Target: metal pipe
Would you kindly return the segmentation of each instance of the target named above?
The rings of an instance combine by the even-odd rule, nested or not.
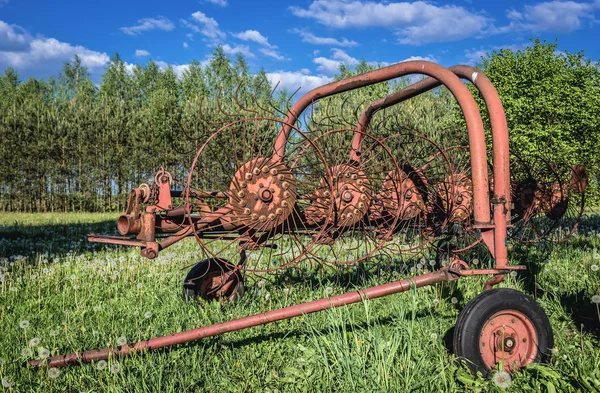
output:
[[[288,113],[275,144],[274,159],[282,159],[285,155],[285,147],[292,128],[301,113],[315,100],[410,74],[422,74],[430,76],[438,80],[448,88],[457,100],[465,117],[469,139],[473,182],[474,206],[474,216],[476,224],[489,224],[491,220],[490,209],[485,137],[483,125],[477,104],[467,88],[454,73],[435,63],[424,61],[407,61],[335,82],[313,89],[298,100]]]
[[[494,192],[493,199],[494,234],[493,239],[488,240],[489,236],[483,236],[495,259],[497,269],[508,265],[507,250],[505,242],[508,222],[510,221],[510,208],[511,204],[510,179],[509,146],[508,129],[505,113],[497,91],[489,79],[479,70],[473,67],[465,65],[458,65],[447,68],[459,77],[470,81],[479,91],[483,98],[490,117],[492,136],[493,160]],[[357,130],[352,141],[352,154],[360,150],[364,133],[370,122],[373,115],[378,111],[399,103],[440,86],[442,82],[435,77],[431,77],[422,80],[397,92],[372,103],[364,110],[360,118]],[[475,183],[475,174],[472,179]]]
[[[259,314],[169,335],[129,344],[113,348],[108,348],[51,357],[45,360],[30,360],[29,365],[37,367],[43,366],[58,367],[109,359],[111,357],[121,356],[142,351],[156,349],[172,345],[180,344],[200,339],[294,317],[360,302],[366,299],[372,299],[406,291],[412,288],[417,288],[445,281],[457,280],[460,276],[452,272],[447,267],[437,271],[418,276],[407,280],[398,281],[331,297],[282,308]]]

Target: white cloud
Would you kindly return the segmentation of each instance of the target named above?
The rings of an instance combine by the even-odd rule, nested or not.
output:
[[[0,0],[0,7],[1,9],[4,5],[8,4],[9,0]]]
[[[165,31],[169,31],[174,30],[175,26],[170,20],[163,16],[160,16],[156,18],[147,18],[141,19],[136,22],[139,24],[129,27],[121,27],[120,30],[129,35],[138,35],[144,32],[153,30],[157,29]]]
[[[173,70],[179,79],[180,78],[182,77],[183,72],[189,69],[189,64],[180,65],[172,64],[167,63],[163,61],[155,61],[160,70],[164,71],[165,70],[170,66]]]
[[[221,7],[226,7],[228,4],[227,0],[205,0],[208,2],[217,5]]]
[[[494,46],[490,48],[484,49],[469,49],[465,50],[465,56],[469,64],[475,64],[481,61],[481,58],[486,56],[487,54],[497,50],[504,49],[508,49],[513,51],[517,51],[522,50],[526,48],[531,45],[528,43],[524,43],[520,44],[515,44],[499,46]]]
[[[186,42],[184,42],[183,45],[184,49],[187,49],[189,46],[190,45]]]
[[[249,58],[254,58],[255,56],[250,50],[248,46],[242,45],[231,46],[228,44],[224,44],[226,45],[222,45],[223,52],[228,55],[232,55],[241,54]]]
[[[303,70],[293,72],[289,71],[278,71],[267,73],[267,78],[273,87],[279,82],[278,89],[285,88],[291,94],[297,89],[301,87],[301,92],[306,92],[332,81],[331,76],[319,75],[309,75],[306,69],[301,69]]]
[[[79,56],[83,65],[87,67],[92,73],[99,73],[110,60],[106,53],[94,51],[82,46],[75,46],[52,38],[38,37],[34,38],[19,26],[10,26],[0,20],[0,41],[0,69],[12,67],[29,76],[42,77],[57,74],[62,68],[65,62],[73,59],[75,55]]]
[[[248,30],[235,34],[231,34],[237,38],[244,41],[252,41],[264,46],[271,48],[275,48],[277,47],[272,45],[268,42],[268,38],[263,36],[261,33],[255,30]]]
[[[317,70],[322,72],[328,75],[332,75],[338,72],[342,64],[346,64],[350,66],[354,66],[358,64],[359,60],[352,57],[342,50],[337,48],[332,50],[332,54],[331,58],[319,57],[312,60],[318,65]]]
[[[10,25],[0,20],[0,51],[27,51],[30,47],[30,42],[31,38],[28,33],[18,26],[14,25]]]
[[[151,53],[146,50],[139,49],[135,51],[135,56],[138,57],[145,57],[151,55],[149,54]]]
[[[424,1],[407,2],[377,3],[369,1],[347,0],[314,0],[307,9],[296,7],[291,7],[292,12],[299,17],[314,19],[323,25],[334,28],[355,28],[378,27],[393,29],[399,37],[398,41],[403,44],[418,44],[430,42],[442,42],[453,41],[480,34],[489,26],[490,20],[486,17],[469,11],[462,7],[451,5],[438,6]]]
[[[194,22],[198,23],[200,26],[182,19],[181,22],[183,25],[189,28],[195,33],[199,33],[211,40],[215,42],[219,42],[224,40],[226,38],[226,34],[221,31],[217,22],[214,18],[209,17],[200,11],[196,11],[191,15]]]
[[[600,9],[600,0],[593,3],[581,3],[573,1],[557,1],[543,2],[532,6],[526,5],[522,12],[511,10],[507,11],[507,16],[511,21],[510,25],[502,29],[502,31],[509,31],[517,29],[538,32],[569,32],[578,29],[581,25],[583,20],[587,19],[591,21],[594,20],[594,14],[597,9]]]
[[[260,48],[259,51],[260,52],[266,56],[273,58],[280,61],[286,60],[290,60],[290,59],[278,53],[275,49],[267,48]]]
[[[316,45],[326,45],[342,47],[353,47],[359,44],[355,41],[350,40],[343,38],[340,40],[335,38],[329,37],[319,37],[309,32],[302,30],[296,29],[291,30],[302,37],[302,42],[304,42]]]

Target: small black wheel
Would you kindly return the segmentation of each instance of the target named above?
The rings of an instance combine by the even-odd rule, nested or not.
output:
[[[498,288],[483,292],[471,300],[459,315],[454,332],[453,348],[456,355],[467,360],[468,365],[474,373],[479,371],[486,375],[500,363],[504,371],[513,372],[533,362],[541,363],[547,361],[554,345],[553,333],[549,320],[541,306],[532,298],[516,290],[505,288]]]
[[[197,264],[190,270],[185,279],[183,287],[183,297],[187,300],[195,300],[201,298],[207,301],[216,300],[223,300],[229,302],[235,302],[241,299],[244,293],[243,277],[238,270],[233,269],[233,266],[223,259],[211,258],[202,261]]]

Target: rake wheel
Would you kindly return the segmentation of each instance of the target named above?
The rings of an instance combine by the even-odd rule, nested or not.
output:
[[[319,234],[323,230],[322,226],[308,224],[303,218],[303,212],[312,202],[307,196],[314,192],[328,167],[319,149],[298,129],[294,128],[287,145],[285,156],[279,160],[274,158],[273,141],[283,123],[275,119],[256,118],[238,120],[223,127],[208,137],[195,156],[188,178],[186,201],[187,208],[195,212],[190,195],[208,195],[201,201],[208,205],[208,210],[190,217],[190,224],[195,226],[194,236],[209,257],[239,262],[229,264],[247,272],[266,272],[290,266],[298,262],[314,244],[314,233]]]

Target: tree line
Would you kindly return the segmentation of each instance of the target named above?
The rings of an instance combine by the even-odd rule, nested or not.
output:
[[[59,211],[122,211],[131,188],[148,181],[159,166],[169,170],[179,185],[184,184],[187,171],[198,148],[219,126],[232,122],[236,114],[247,116],[259,112],[261,116],[281,118],[290,103],[287,91],[282,90],[274,96],[265,72],[250,73],[243,55],[231,60],[217,47],[206,66],[194,60],[179,77],[171,67],[162,70],[153,62],[131,68],[117,55],[113,56],[96,86],[78,57],[66,63],[60,75],[43,80],[31,78],[21,82],[16,71],[8,67],[0,78],[0,210],[34,212]],[[562,53],[557,51],[557,44],[535,41],[523,50],[498,50],[484,56],[479,66],[497,87],[506,110],[512,148],[526,155],[546,149],[563,161],[585,164],[594,173],[600,161],[600,70],[582,53]],[[395,124],[418,131],[447,146],[465,142],[464,124],[453,98],[446,89],[439,89],[378,113],[372,122],[380,126],[379,132],[394,132]],[[338,128],[341,123],[332,119],[336,115],[351,123],[370,102],[410,83],[407,78],[358,90],[324,100],[314,107],[307,125]],[[342,65],[336,79],[368,71],[374,67],[363,61],[353,69]],[[220,173],[219,157],[228,147],[224,144],[223,151],[217,152],[214,161],[201,163],[208,173]],[[395,123],[385,125],[377,116],[389,116]],[[477,92],[473,90],[481,108],[486,108]],[[483,121],[490,123],[486,112],[482,109]]]

